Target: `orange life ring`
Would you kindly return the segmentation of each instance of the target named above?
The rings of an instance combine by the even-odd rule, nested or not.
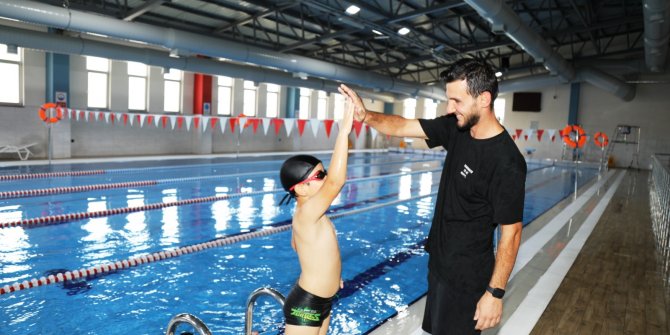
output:
[[[602,148],[608,145],[608,137],[605,133],[601,132],[597,132],[594,136],[594,141],[597,146]],[[601,140],[602,137],[602,142]]]
[[[563,130],[563,140],[565,144],[571,148],[582,148],[586,142],[586,135],[584,131],[580,126],[576,125],[567,125]],[[573,131],[576,135],[575,140],[570,136]]]
[[[48,124],[51,123],[56,123],[63,118],[62,108],[54,103],[44,103],[40,108],[38,113],[41,120]],[[46,111],[51,108],[55,108],[56,110],[56,116],[51,117],[47,116],[47,112]]]

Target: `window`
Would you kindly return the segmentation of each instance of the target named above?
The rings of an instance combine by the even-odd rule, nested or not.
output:
[[[423,118],[428,119],[433,119],[436,117],[437,113],[437,102],[431,99],[425,99],[424,102],[424,113]]]
[[[14,46],[8,46],[4,44],[0,44],[0,71],[3,77],[0,81],[0,103],[12,103],[17,104],[21,103],[21,49]]]
[[[345,104],[345,100],[344,96],[338,93],[334,95],[334,120],[341,120],[343,117]]]
[[[182,71],[177,69],[169,69],[169,71],[164,74],[164,112],[173,112],[177,113],[181,111],[181,89]]]
[[[299,119],[309,119],[309,115],[310,99],[312,91],[311,89],[304,88],[300,88],[299,113]]]
[[[148,66],[142,63],[132,62],[128,62],[128,74],[129,78],[128,93],[128,109],[132,110],[147,111],[147,88]]]
[[[231,115],[232,98],[233,78],[228,77],[224,76],[218,76],[217,79],[218,92],[217,113],[219,115]]]
[[[243,111],[244,115],[249,116],[256,116],[256,86],[253,81],[244,81],[244,102]]]
[[[504,98],[498,97],[494,102],[494,113],[496,117],[501,124],[503,124],[506,105],[506,99]]]
[[[270,117],[273,118],[278,116],[279,112],[279,98],[280,86],[273,84],[267,84],[266,111],[266,117]]]
[[[415,118],[416,108],[416,99],[412,98],[408,98],[403,100],[403,117],[407,118],[408,119],[413,119]]]
[[[109,60],[105,58],[86,56],[86,66],[88,73],[88,95],[87,106],[90,108],[108,109],[108,88],[110,65]]]
[[[317,119],[322,120],[326,119],[327,113],[327,102],[328,96],[326,92],[324,91],[318,91],[317,110]]]

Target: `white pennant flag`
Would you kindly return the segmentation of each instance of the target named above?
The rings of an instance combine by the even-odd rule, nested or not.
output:
[[[78,122],[80,119],[80,112],[81,111],[77,110],[75,112],[75,117]]]
[[[222,135],[223,134],[225,133],[228,123],[228,117],[220,117],[219,120],[219,124]]]
[[[295,124],[296,120],[292,118],[286,118],[288,119],[284,119],[284,125],[287,133],[287,137],[289,137],[291,134],[292,129]]]
[[[529,128],[531,129],[526,129],[525,132],[525,136],[527,137],[523,138],[526,140],[532,138],[532,137],[534,130],[535,129]]]
[[[110,113],[106,112],[104,114],[105,122],[108,123],[109,123],[109,121]]]
[[[89,118],[89,114],[91,114],[87,111],[85,111],[85,121],[88,122]]]
[[[155,115],[154,118],[154,126],[157,127],[159,126],[160,120],[163,117],[160,115]]]
[[[201,121],[200,119],[201,125],[201,129],[203,133],[205,132],[208,125],[210,121],[208,120],[211,118],[207,117],[201,117]]]
[[[267,118],[263,118],[262,120],[261,118],[262,126],[263,124],[264,135],[267,135],[267,133],[271,124],[271,120]]]
[[[140,127],[144,127],[143,126],[146,116],[145,114],[139,114],[140,120]]]
[[[190,127],[192,119],[192,116],[184,116],[184,119],[187,131],[190,131]]]
[[[321,125],[321,120],[316,119],[312,119],[308,122],[310,122],[310,126],[311,126],[314,137],[317,137],[320,123]]]
[[[242,134],[245,127],[244,127],[246,123],[247,118],[245,117],[238,117],[238,120],[237,125],[239,129],[239,133]]]
[[[371,134],[373,142],[376,138],[378,133],[378,131],[372,127],[369,127]]]
[[[132,127],[134,123],[134,119],[135,119],[137,114],[133,113],[130,113],[129,116],[129,122]]]
[[[177,118],[177,116],[175,115],[171,115],[169,116],[171,124],[171,129],[174,130]]]
[[[556,132],[556,129],[546,129],[547,134],[548,132],[549,138],[549,139],[553,141],[556,139],[552,139],[552,136],[553,138]]]

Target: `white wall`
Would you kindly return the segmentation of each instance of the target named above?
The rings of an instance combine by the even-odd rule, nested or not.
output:
[[[321,125],[316,138],[307,124],[303,136],[299,136],[296,124],[289,137],[283,129],[277,137],[272,126],[265,137],[261,125],[255,135],[250,127],[241,134],[231,132],[229,128],[222,135],[219,127],[202,131],[171,130],[146,124],[142,128],[137,122],[132,126],[117,121],[113,123],[76,121],[65,118],[52,127],[54,158],[119,156],[181,154],[201,154],[264,151],[325,150],[333,148],[337,126],[334,126],[329,139]],[[24,63],[23,70],[25,85],[24,106],[14,106],[0,105],[0,144],[18,145],[35,142],[39,144],[31,148],[37,158],[47,158],[47,127],[37,116],[38,107],[45,102],[45,57],[43,52],[24,49]],[[70,56],[70,108],[87,110],[87,77],[85,56]],[[128,112],[128,86],[126,62],[112,60],[110,79],[110,110],[114,112]],[[150,66],[148,107],[147,114],[163,115],[163,68]],[[182,84],[182,115],[193,115],[193,75],[185,72]],[[233,115],[241,114],[243,105],[243,80],[236,80],[233,95]],[[257,90],[257,105],[259,118],[265,116],[265,84],[260,84]],[[279,94],[280,116],[286,116],[285,87]],[[216,78],[212,79],[212,111],[217,111]],[[329,99],[329,118],[333,115],[333,94]],[[0,159],[17,159],[18,155],[0,155]],[[316,116],[316,91],[314,91],[314,110],[311,114]]]
[[[204,132],[162,129],[149,125],[122,126],[120,122],[114,124],[77,122],[66,119],[53,126],[53,158],[179,154],[200,154],[263,151],[327,150],[333,147],[336,131],[327,139],[322,125],[316,138],[308,124],[301,138],[295,126],[289,137],[283,129],[277,137],[271,127],[266,137],[261,126],[255,136],[249,127],[240,135],[226,131],[223,135],[218,128]],[[648,169],[650,153],[670,151],[670,133],[667,129],[670,124],[670,84],[665,83],[637,84],[637,96],[629,103],[588,84],[581,84],[578,120],[589,135],[604,130],[611,138],[617,124],[641,126],[639,166]],[[43,52],[24,50],[24,64],[23,69],[25,106],[0,105],[0,144],[15,144],[39,143],[33,149],[37,157],[47,158],[47,129],[37,116],[38,107],[45,102],[45,57]],[[536,90],[542,92],[542,111],[538,113],[511,112],[511,93],[499,95],[499,99],[507,99],[503,124],[512,135],[516,129],[527,129],[536,126],[540,129],[562,129],[567,124],[570,98],[570,85],[558,85]],[[529,157],[559,159],[568,156],[557,133],[553,143],[546,132],[540,142],[535,135],[528,139],[517,139],[516,143],[525,155],[528,148],[536,150]],[[86,81],[85,58],[81,56],[70,56],[70,108],[86,109]],[[113,112],[127,112],[127,87],[126,62],[112,61],[110,103]],[[148,113],[163,114],[163,68],[150,67]],[[352,147],[359,148],[399,146],[401,139],[389,138],[380,134],[373,140],[371,134],[363,129],[359,138],[351,135]],[[191,115],[193,100],[193,74],[185,73],[183,84],[182,115]],[[629,166],[636,146],[616,144],[613,155],[616,163],[621,166]],[[233,96],[233,115],[241,114],[243,95],[242,80],[236,80]],[[601,151],[589,139],[584,156],[587,160],[598,161]],[[265,85],[261,83],[258,88],[258,116],[265,116]],[[364,99],[367,109],[383,112],[384,102]],[[280,93],[280,116],[286,116],[285,87]],[[423,117],[424,98],[418,98],[416,117]],[[317,94],[314,90],[310,115],[316,118]],[[213,78],[213,111],[217,111],[216,78]],[[393,105],[394,114],[402,115],[403,105],[401,99]],[[328,106],[328,118],[332,118],[334,95],[330,94]],[[425,148],[425,142],[420,140],[412,142],[412,147]],[[446,104],[438,104],[438,115],[445,114]],[[17,159],[16,155],[2,155],[0,159]]]

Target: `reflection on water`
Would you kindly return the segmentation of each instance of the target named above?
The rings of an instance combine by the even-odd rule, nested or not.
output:
[[[9,274],[17,272],[27,271],[31,269],[30,263],[26,262],[29,257],[27,249],[30,247],[28,236],[23,228],[17,227],[0,229],[0,265],[0,273],[5,274]],[[5,284],[12,283],[18,280],[20,278],[10,277],[4,277],[0,279],[0,284]]]

